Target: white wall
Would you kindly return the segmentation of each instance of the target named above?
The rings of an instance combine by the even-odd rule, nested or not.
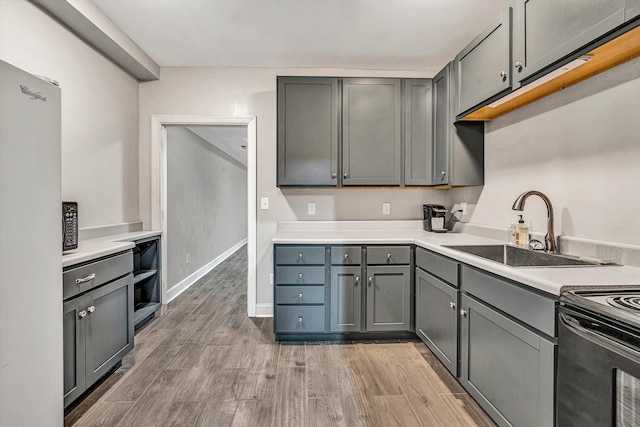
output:
[[[165,243],[167,249],[168,277],[167,289],[170,289],[238,243],[247,238],[247,168],[222,151],[184,127],[178,126],[167,127],[167,233]],[[190,263],[185,262],[188,254]]]
[[[62,198],[79,202],[79,227],[105,225],[138,220],[138,82],[27,0],[0,0],[0,58],[31,73],[47,76],[59,82],[62,90]]]
[[[525,191],[535,189],[548,195],[554,206],[556,234],[598,240],[634,244],[640,244],[640,59],[636,59],[485,124],[485,186],[480,190],[452,189],[447,196],[448,203],[477,199],[477,204],[468,222],[507,228],[516,213],[511,207],[517,196]],[[546,227],[546,211],[541,199],[533,197],[526,201],[524,218],[533,220],[534,231],[544,231]]]
[[[421,215],[421,205],[428,202],[443,203],[444,192],[433,190],[364,189],[336,189],[281,190],[276,187],[276,75],[331,75],[335,76],[410,77],[420,78],[429,77],[422,73],[375,72],[360,70],[308,69],[180,68],[161,68],[161,80],[140,84],[140,213],[145,224],[150,224],[150,123],[152,114],[187,114],[221,116],[219,117],[257,115],[257,198],[270,197],[270,209],[257,211],[257,304],[264,308],[263,313],[269,313],[272,300],[272,289],[269,284],[269,275],[272,271],[272,250],[271,241],[279,220],[331,219],[336,220],[363,219],[419,219]],[[317,216],[312,217],[307,216],[306,201],[316,201]],[[382,216],[382,202],[391,202],[391,216]]]

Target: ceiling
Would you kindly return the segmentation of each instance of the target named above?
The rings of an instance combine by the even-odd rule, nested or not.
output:
[[[433,76],[468,43],[510,5],[511,0],[91,0],[160,66],[271,67],[327,68],[422,71]]]

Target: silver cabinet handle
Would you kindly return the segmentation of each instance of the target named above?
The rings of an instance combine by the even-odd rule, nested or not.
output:
[[[358,276],[356,276],[355,279],[355,286],[357,286],[358,285],[360,281],[360,277]]]
[[[299,299],[302,299],[303,297],[303,293],[299,293],[298,296]]]
[[[463,309],[460,309],[460,313],[463,317],[467,317],[467,310]]]
[[[302,279],[303,277],[303,273],[299,273],[298,276],[299,279]]]
[[[299,324],[300,323],[303,323],[303,318],[301,315],[298,319]]]
[[[519,61],[517,61],[514,65],[514,66],[518,72],[521,72],[523,68],[523,64]]]
[[[301,259],[303,258],[303,254],[302,253],[298,253],[298,258]]]
[[[392,260],[391,259],[391,253],[387,253],[386,256],[388,261]]]
[[[84,318],[87,314],[88,313],[84,310],[83,310],[79,312],[78,315],[80,318]]]
[[[344,254],[344,259],[347,260],[348,260],[349,256],[349,254],[347,253]]]
[[[91,306],[87,308],[88,313],[93,313],[95,310],[95,306]]]
[[[453,302],[450,302],[449,304],[451,309],[454,310],[455,310],[456,306],[457,305]]]
[[[505,81],[507,77],[507,72],[505,71],[501,71],[500,73],[500,77]]]
[[[91,281],[91,280],[95,279],[96,275],[97,274],[93,273],[83,278],[79,278],[74,281],[76,282],[74,283],[79,284]]]
[[[346,179],[350,176],[349,175],[348,173],[344,173],[343,178]]]
[[[372,276],[371,275],[368,279],[368,286],[370,286],[370,288],[373,284],[373,280],[374,280]]]
[[[332,173],[331,177],[332,179],[336,179],[337,178],[337,174],[336,173]]]

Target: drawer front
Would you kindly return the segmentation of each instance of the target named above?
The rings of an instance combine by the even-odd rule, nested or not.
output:
[[[411,257],[410,256],[410,247],[406,246],[376,246],[367,248],[367,264],[372,265],[403,264],[410,264]]]
[[[361,264],[361,257],[362,251],[361,247],[357,246],[337,246],[331,248],[331,265],[352,265],[356,266]]]
[[[325,267],[290,267],[276,267],[275,281],[276,285],[323,285],[325,282]]]
[[[287,286],[276,286],[275,304],[324,304],[325,300],[325,286],[301,286],[289,285]]]
[[[416,248],[416,266],[445,281],[457,287],[459,285],[458,278],[458,263],[450,259],[426,250],[422,248]]]
[[[555,336],[555,300],[527,290],[500,278],[463,266],[461,270],[461,286],[464,292],[468,293],[550,336]]]
[[[67,299],[101,285],[128,274],[133,271],[133,258],[132,251],[128,251],[118,255],[100,260],[89,264],[67,270],[63,272],[63,299]]]
[[[275,252],[275,260],[277,265],[325,265],[325,250],[324,246],[297,247],[298,246],[277,246]]]
[[[300,333],[325,332],[325,305],[311,306],[281,305],[277,305],[275,316],[275,333]]]

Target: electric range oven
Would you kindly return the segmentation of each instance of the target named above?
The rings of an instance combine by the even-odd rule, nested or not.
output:
[[[590,290],[566,292],[562,294],[558,311],[558,344],[556,402],[557,427],[574,426],[640,426],[640,284],[637,289],[613,290]]]

